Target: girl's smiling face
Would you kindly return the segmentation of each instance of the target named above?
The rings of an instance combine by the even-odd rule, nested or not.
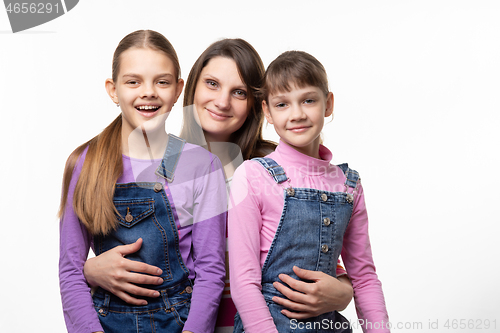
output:
[[[319,150],[320,134],[324,124],[324,118],[330,116],[333,111],[333,95],[330,91],[327,96],[318,87],[308,86],[301,89],[292,84],[292,89],[288,92],[280,92],[268,95],[269,106],[265,101],[262,102],[265,115],[268,122],[274,125],[275,129],[281,140],[291,146],[298,151],[312,157],[319,158]]]
[[[122,114],[122,137],[128,137],[133,130],[143,125],[146,121],[158,118],[158,116],[165,115],[169,112],[181,93],[184,84],[182,79],[177,80],[174,64],[163,52],[147,48],[131,48],[120,54],[120,63],[116,83],[111,79],[106,80],[106,88],[113,101],[121,106]],[[147,130],[152,131],[160,128],[164,129],[162,121],[147,126]]]
[[[196,87],[194,98],[194,103],[201,126],[204,130],[207,141],[212,142],[224,142],[229,141],[230,135],[240,129],[244,123],[248,115],[247,87],[241,78],[235,61],[229,58],[218,56],[211,59],[201,71]]]

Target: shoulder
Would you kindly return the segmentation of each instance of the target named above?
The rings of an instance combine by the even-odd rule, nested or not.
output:
[[[89,144],[80,146],[73,151],[69,156],[66,162],[66,171],[64,172],[71,172],[72,174],[72,178],[77,178],[81,172],[89,147],[88,145]]]
[[[213,154],[204,148],[200,146],[188,143],[185,143],[177,165],[175,171],[175,178],[177,182],[182,182],[196,180],[220,179],[225,187],[223,168],[219,159],[215,154]]]
[[[352,182],[356,183],[360,181],[360,177],[359,173],[355,170],[349,167],[348,163],[343,163],[335,166],[343,173],[343,174],[345,178]]]
[[[181,157],[185,163],[189,163],[189,165],[197,167],[201,167],[203,168],[208,166],[212,164],[220,165],[221,163],[217,156],[206,149],[200,146],[186,142],[183,148]]]
[[[253,159],[251,160],[247,160],[245,161],[236,169],[235,174],[233,177],[240,177],[251,178],[254,176],[259,176],[264,174],[268,175],[266,170],[257,159]]]

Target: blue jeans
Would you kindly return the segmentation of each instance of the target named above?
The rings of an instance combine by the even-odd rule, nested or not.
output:
[[[272,301],[273,296],[287,298],[273,287],[272,283],[279,280],[278,275],[282,273],[298,279],[292,269],[294,265],[304,269],[320,271],[335,277],[338,258],[342,249],[343,237],[350,219],[353,207],[353,195],[346,192],[330,192],[304,188],[289,188],[284,191],[284,207],[277,230],[262,269],[262,292],[274,321],[278,332],[351,332],[348,321],[336,311],[330,312],[308,319],[293,321],[281,313],[282,306]],[[285,170],[270,158],[257,158],[256,160],[264,167],[277,183],[284,183],[287,179]],[[355,188],[359,175],[345,165],[338,166],[343,170],[347,177],[346,186]],[[235,318],[235,325],[234,332],[244,332],[241,320],[237,314]]]

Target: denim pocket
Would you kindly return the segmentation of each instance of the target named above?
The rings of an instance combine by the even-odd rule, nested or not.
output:
[[[130,228],[154,213],[154,200],[151,198],[136,198],[138,199],[120,200],[113,200],[118,213],[117,219],[120,224],[125,227]]]

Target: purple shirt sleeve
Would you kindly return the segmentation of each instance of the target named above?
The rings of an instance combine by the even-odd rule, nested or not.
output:
[[[73,173],[69,189],[66,207],[60,222],[60,248],[59,269],[60,289],[65,322],[69,333],[88,333],[92,332],[103,331],[93,305],[90,289],[83,274],[83,267],[88,255],[91,242],[91,237],[84,226],[80,222],[73,209],[73,195],[86,153],[86,150],[80,158]]]
[[[218,307],[225,283],[225,255],[226,207],[227,203],[225,178],[221,164],[218,158],[210,153],[210,162],[203,176],[195,178],[194,187],[194,201],[192,235],[192,258],[194,265],[195,280],[189,314],[183,330],[195,332],[213,332],[217,316]]]

